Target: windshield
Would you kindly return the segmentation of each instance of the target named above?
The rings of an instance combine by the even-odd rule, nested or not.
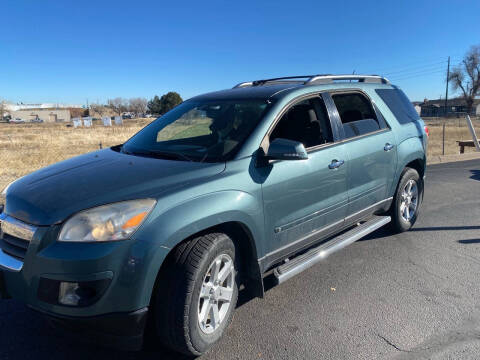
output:
[[[227,100],[223,101],[186,101],[153,122],[135,135],[123,145],[122,151],[131,154],[164,158],[173,158],[178,160],[215,162],[224,161],[233,157],[243,143],[259,122],[266,111],[268,105],[265,100]]]

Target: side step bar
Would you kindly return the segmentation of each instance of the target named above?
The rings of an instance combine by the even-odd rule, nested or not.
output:
[[[324,259],[333,253],[347,246],[369,234],[388,223],[392,220],[390,216],[373,216],[372,218],[348,231],[318,246],[278,267],[274,269],[274,275],[278,284],[282,283],[294,276],[309,268],[320,261]]]

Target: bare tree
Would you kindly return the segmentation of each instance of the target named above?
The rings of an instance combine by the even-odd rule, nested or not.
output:
[[[90,109],[92,113],[98,114],[101,118],[108,110],[108,108],[104,105],[93,103],[91,104],[90,105]],[[92,116],[91,112],[90,114]]]
[[[142,98],[138,97],[140,98],[133,98],[129,99],[129,111],[135,113],[138,117],[140,114],[144,114],[147,110],[148,101],[146,98]]]
[[[4,117],[4,113],[6,109],[6,103],[5,101],[0,99],[0,121],[3,121]]]
[[[479,95],[480,85],[480,45],[472,47],[467,53],[461,63],[450,72],[449,81],[451,82],[453,90],[461,90],[464,99],[466,103],[468,113],[470,113],[472,109],[475,97]]]
[[[109,107],[112,111],[118,115],[121,115],[123,111],[124,112],[125,112],[128,106],[127,101],[121,97],[117,97],[117,98],[107,100],[107,107]]]

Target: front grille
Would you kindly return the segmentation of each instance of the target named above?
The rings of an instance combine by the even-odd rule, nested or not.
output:
[[[0,252],[22,262],[24,261],[29,245],[37,228],[9,216],[4,213],[0,213]],[[0,261],[0,267],[2,264]]]
[[[4,253],[22,261],[25,259],[26,253],[29,245],[29,241],[18,238],[4,233],[0,233],[0,248]]]

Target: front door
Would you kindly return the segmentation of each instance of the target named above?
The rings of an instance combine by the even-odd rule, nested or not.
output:
[[[307,246],[317,240],[336,225],[341,226],[345,217],[348,203],[347,188],[347,166],[348,162],[345,145],[334,143],[332,134],[330,120],[323,101],[319,95],[295,103],[287,108],[269,136],[269,143],[276,138],[283,138],[302,142],[307,150],[308,160],[284,160],[271,162],[268,166],[266,178],[262,185],[266,229],[267,249],[267,258],[271,261],[280,258]]]

